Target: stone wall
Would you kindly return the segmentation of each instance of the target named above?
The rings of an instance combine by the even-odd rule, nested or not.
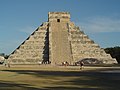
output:
[[[48,44],[48,38],[47,40],[48,36],[47,38],[48,34],[47,36],[48,32],[48,26],[47,28],[48,23],[46,24],[44,24],[36,29],[21,45],[12,53],[11,54],[8,59],[9,60],[11,64],[38,64],[38,62],[48,60],[48,51],[46,51],[50,49],[46,47],[50,46]]]
[[[72,52],[73,58],[73,62],[76,62],[85,58],[94,58],[99,60],[103,62],[104,63],[109,64],[116,63],[118,62],[114,59],[112,59],[112,57],[108,54],[106,54],[104,50],[100,48],[101,47],[97,44],[87,36],[84,32],[80,30],[80,28],[76,26],[72,23],[69,23],[69,38],[71,39],[69,39],[71,43]]]

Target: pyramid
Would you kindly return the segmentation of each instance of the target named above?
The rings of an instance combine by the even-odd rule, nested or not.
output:
[[[104,49],[101,49],[99,45],[97,44],[92,40],[78,27],[72,22],[70,20],[70,13],[68,12],[49,12],[48,17],[48,21],[44,23],[35,30],[23,43],[10,54],[8,60],[10,64],[37,64],[40,62],[42,62],[42,64],[61,65],[62,62],[67,62],[72,65],[76,62],[80,60],[82,60],[91,64],[102,63],[106,64],[110,64],[117,63],[116,59],[113,59],[110,55],[105,53]]]

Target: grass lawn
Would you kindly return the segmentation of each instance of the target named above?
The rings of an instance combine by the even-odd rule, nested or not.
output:
[[[70,67],[53,67],[47,66],[49,67],[43,66],[38,66],[36,67],[12,67],[10,68],[0,67],[0,90],[119,90],[120,88],[120,69],[118,68],[103,68],[105,69],[97,68],[92,68],[86,67],[82,70],[79,69],[79,67],[72,68]],[[114,72],[109,72],[111,71],[116,71]]]

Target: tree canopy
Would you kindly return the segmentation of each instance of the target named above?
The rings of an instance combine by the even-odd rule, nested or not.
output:
[[[114,59],[115,57],[118,62],[119,64],[120,62],[120,47],[118,46],[115,47],[105,48],[105,52],[109,54],[110,54]]]

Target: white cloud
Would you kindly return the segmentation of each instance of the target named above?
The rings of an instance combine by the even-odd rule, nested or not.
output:
[[[25,33],[30,34],[34,31],[35,31],[36,28],[34,27],[29,26],[25,27],[21,29],[19,29],[20,32],[24,32]]]
[[[82,27],[84,31],[89,32],[120,32],[120,19],[116,19],[112,17],[111,18],[109,17],[94,17],[86,19],[84,22],[77,23],[78,26]]]

